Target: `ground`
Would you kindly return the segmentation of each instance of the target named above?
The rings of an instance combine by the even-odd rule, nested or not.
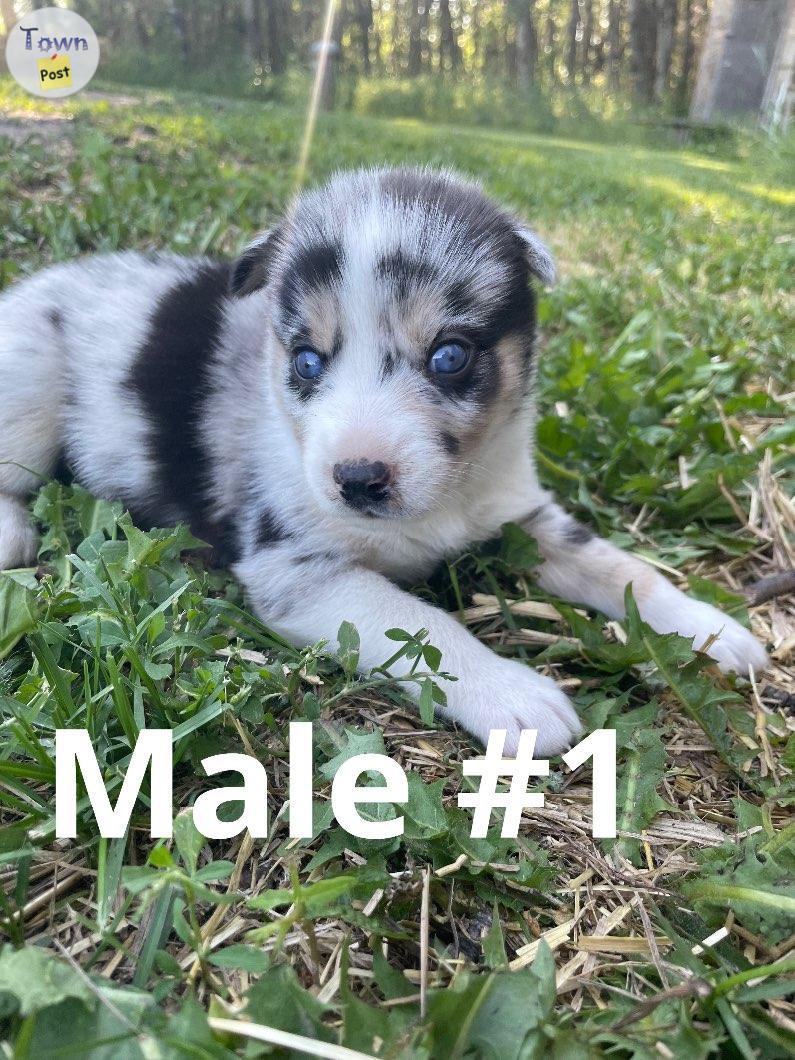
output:
[[[771,670],[750,681],[722,677],[681,638],[656,636],[635,618],[619,624],[546,598],[529,579],[534,543],[509,528],[500,542],[460,559],[416,590],[454,612],[496,650],[538,665],[571,693],[587,728],[615,728],[618,747],[618,839],[592,839],[590,764],[572,773],[553,760],[544,809],[526,813],[518,840],[470,839],[468,811],[456,807],[462,760],[480,752],[465,735],[418,717],[387,678],[356,679],[354,631],[343,659],[288,649],[249,615],[234,584],[186,555],[183,531],[140,533],[119,508],[56,483],[45,484],[33,509],[45,532],[39,569],[0,578],[0,869],[3,881],[0,1028],[10,1056],[261,1056],[276,1029],[303,1036],[318,1055],[333,1056],[333,1042],[366,1055],[398,1057],[783,1057],[795,1049],[793,840],[795,654],[791,480],[792,328],[791,147],[745,133],[717,148],[659,150],[334,115],[320,119],[307,173],[296,172],[304,115],[264,105],[170,95],[87,93],[48,107],[0,81],[0,287],[52,261],[124,246],[231,255],[278,214],[300,180],[313,181],[342,166],[407,160],[454,166],[476,176],[549,240],[562,278],[541,302],[539,465],[543,478],[584,522],[655,563],[679,584],[748,621],[771,651]],[[151,841],[144,805],[124,839],[101,839],[83,803],[77,841],[54,840],[54,728],[87,727],[112,792],[143,724],[175,729],[175,841]],[[202,843],[187,811],[203,786],[200,759],[221,750],[250,752],[266,764],[270,784],[271,838]],[[334,826],[328,781],[344,757],[384,748],[411,773],[405,835],[386,842],[357,841]],[[318,834],[312,842],[289,840],[286,829],[287,721],[314,719]],[[435,657],[427,650],[417,663],[433,677]]]

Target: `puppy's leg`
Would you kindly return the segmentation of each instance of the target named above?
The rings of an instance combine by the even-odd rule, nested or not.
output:
[[[595,536],[545,495],[544,500],[525,521],[524,526],[536,539],[544,561],[537,573],[539,584],[548,592],[602,611],[612,618],[624,617],[624,589],[631,583],[640,615],[657,633],[676,632],[693,641],[694,648],[700,649],[713,634],[718,638],[707,650],[724,671],[732,670],[747,676],[749,665],[759,671],[767,665],[766,653],[756,638],[737,622],[709,604],[693,599],[677,589],[650,565]]]
[[[37,415],[35,409],[25,409],[20,405],[16,414],[10,401],[8,406],[0,412],[0,571],[31,565],[36,558],[39,537],[32,524],[26,503],[27,496],[52,472],[56,459],[57,439],[52,443],[48,436],[50,431],[43,415]],[[42,469],[35,474],[33,468]]]
[[[402,591],[378,573],[323,557],[292,556],[288,545],[273,545],[236,564],[235,573],[246,588],[256,611],[268,625],[293,643],[303,645],[325,640],[335,648],[340,624],[346,620],[355,624],[361,639],[360,668],[365,673],[387,661],[397,646],[384,635],[387,629],[398,627],[413,633],[427,629],[432,643],[442,651],[442,669],[457,676],[457,682],[441,682],[448,703],[440,712],[486,743],[491,728],[506,728],[506,748],[515,750],[521,728],[537,728],[537,751],[540,755],[556,753],[570,746],[580,729],[579,722],[570,702],[554,683],[520,662],[500,658],[482,644],[449,615]],[[395,677],[407,676],[411,662],[402,658],[391,668]],[[407,691],[416,696],[417,688],[408,682]]]
[[[46,273],[23,283],[0,297],[0,454],[0,570],[27,565],[35,560],[38,539],[26,511],[25,500],[52,472],[57,462],[61,437],[61,367],[63,356],[60,316],[47,300],[47,278]]]
[[[16,498],[0,494],[0,571],[31,565],[35,560],[38,548],[38,536],[31,523],[29,515],[23,502]]]

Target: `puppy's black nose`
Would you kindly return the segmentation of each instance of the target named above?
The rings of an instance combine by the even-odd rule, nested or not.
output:
[[[341,462],[334,465],[333,478],[340,488],[341,495],[346,504],[357,510],[371,510],[380,506],[388,499],[392,474],[390,468],[381,461],[371,462],[363,458],[359,460]]]

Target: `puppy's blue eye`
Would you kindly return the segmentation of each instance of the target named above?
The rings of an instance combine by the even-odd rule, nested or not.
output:
[[[299,351],[295,356],[293,360],[293,364],[295,372],[301,379],[308,380],[313,380],[319,377],[323,369],[323,361],[320,355],[312,349],[305,348]]]
[[[428,368],[430,372],[442,375],[453,375],[462,372],[470,362],[471,353],[458,343],[450,342],[439,346],[431,355],[428,362]]]

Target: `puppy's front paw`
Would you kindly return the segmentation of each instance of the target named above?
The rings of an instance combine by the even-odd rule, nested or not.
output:
[[[446,688],[448,702],[443,714],[472,733],[485,745],[492,729],[506,729],[505,754],[516,754],[521,729],[537,729],[535,756],[544,757],[565,751],[573,744],[581,730],[581,724],[569,699],[552,680],[539,674],[526,665],[515,661],[494,657],[487,666]]]
[[[769,665],[766,651],[756,637],[735,620],[706,602],[696,600],[668,586],[676,595],[669,600],[661,600],[651,609],[646,621],[659,632],[676,632],[693,641],[694,649],[702,650],[712,636],[718,637],[705,649],[724,672],[732,671],[747,677],[749,666],[759,673]]]
[[[34,564],[39,546],[39,539],[25,508],[17,499],[0,495],[0,570],[13,569]]]
[[[747,677],[750,666],[758,672],[768,668],[768,658],[764,648],[754,635],[733,618],[702,602],[698,602],[707,612],[698,624],[698,629],[694,636],[694,647],[701,648],[712,633],[719,633],[718,637],[707,649],[708,654],[715,659],[721,669],[725,672],[731,671]]]

